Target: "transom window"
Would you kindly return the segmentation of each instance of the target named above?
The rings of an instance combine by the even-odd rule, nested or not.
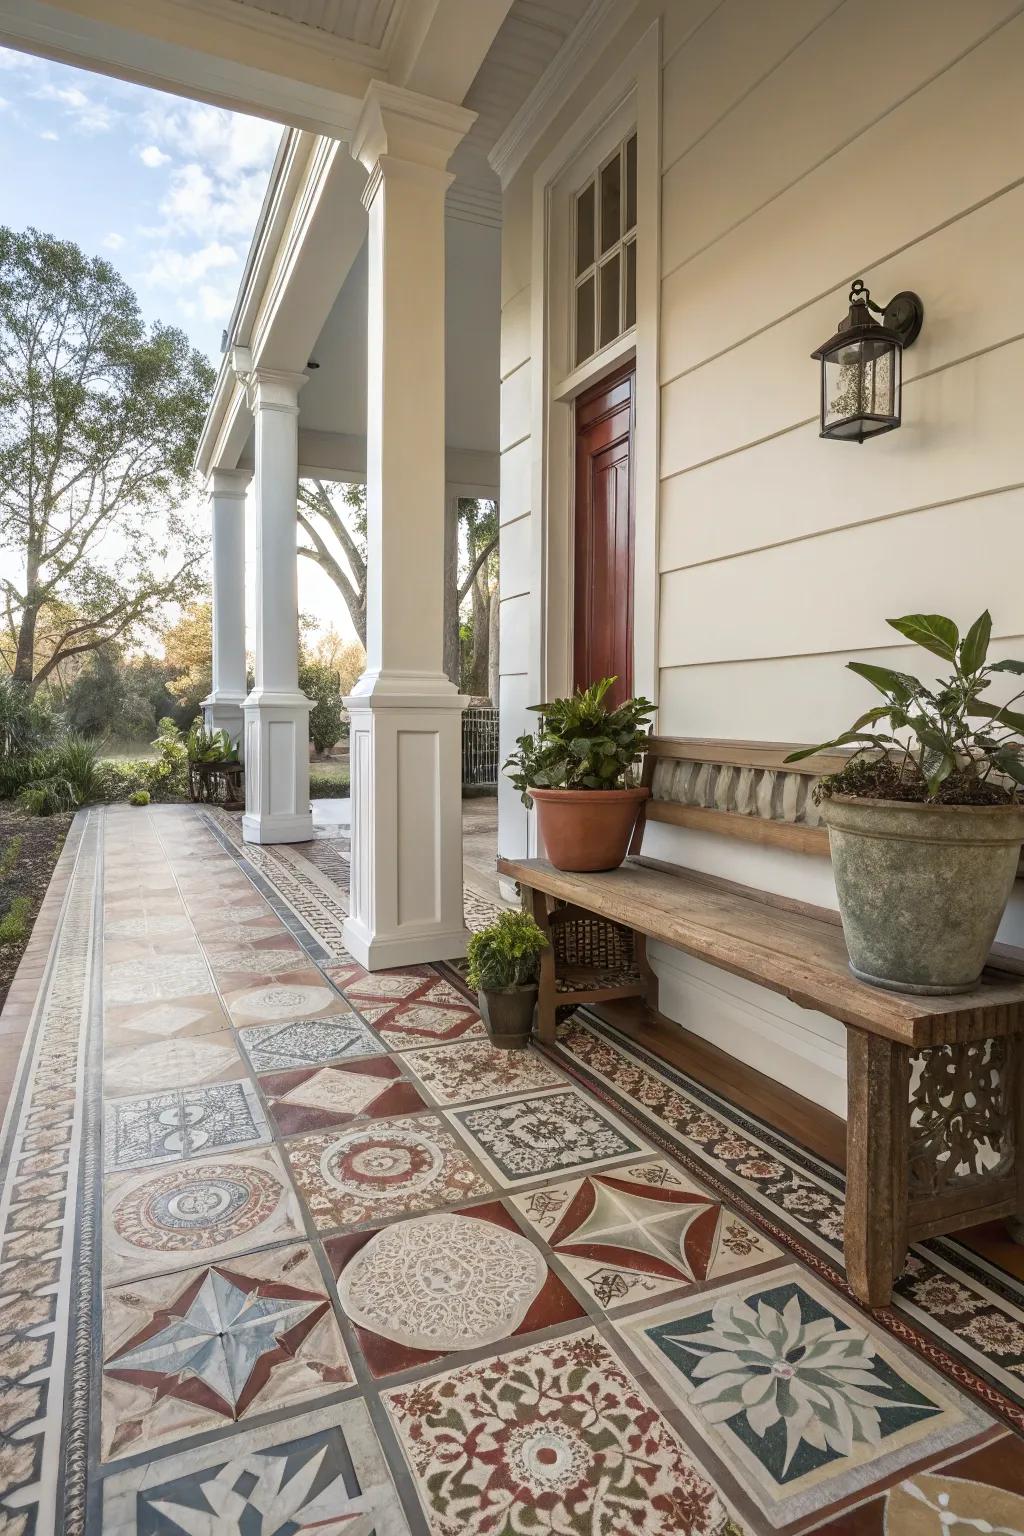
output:
[[[637,152],[637,136],[634,132],[603,162],[594,175],[576,195],[574,206],[574,269],[573,354],[576,367],[636,324]]]

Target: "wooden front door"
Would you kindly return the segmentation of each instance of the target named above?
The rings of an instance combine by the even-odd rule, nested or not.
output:
[[[579,398],[576,404],[575,497],[574,524],[574,686],[582,688],[608,675],[619,679],[606,700],[616,706],[632,694],[634,520],[632,459],[635,413],[635,368],[630,367]]]

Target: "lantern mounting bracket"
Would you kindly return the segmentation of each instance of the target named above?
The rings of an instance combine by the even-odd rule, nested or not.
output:
[[[920,333],[924,317],[923,303],[915,292],[908,290],[900,291],[884,306],[875,303],[870,296],[870,291],[861,279],[857,279],[850,288],[849,301],[851,306],[862,305],[881,317],[882,325],[897,336],[904,348],[911,346]]]

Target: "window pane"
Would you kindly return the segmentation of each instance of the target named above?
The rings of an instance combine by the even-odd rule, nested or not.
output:
[[[617,154],[615,158],[607,164],[601,173],[601,241],[600,249],[602,254],[616,244],[620,237],[620,200],[621,156]]]
[[[576,337],[575,361],[578,365],[592,355],[595,349],[595,279],[591,275],[576,289]]]
[[[620,257],[617,253],[600,268],[600,345],[603,346],[615,339],[620,332],[619,311]]]
[[[636,240],[625,246],[625,280],[624,329],[632,327],[636,322]]]
[[[627,233],[635,227],[637,222],[637,137],[635,133],[628,141],[625,148],[625,232]]]
[[[595,228],[595,186],[592,181],[578,196],[576,202],[576,275],[578,276],[594,262]]]

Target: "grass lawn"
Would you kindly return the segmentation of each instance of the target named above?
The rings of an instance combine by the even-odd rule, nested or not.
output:
[[[71,812],[47,817],[33,817],[8,804],[0,807],[0,1007],[4,1000],[29,937],[50,878],[73,818]]]

